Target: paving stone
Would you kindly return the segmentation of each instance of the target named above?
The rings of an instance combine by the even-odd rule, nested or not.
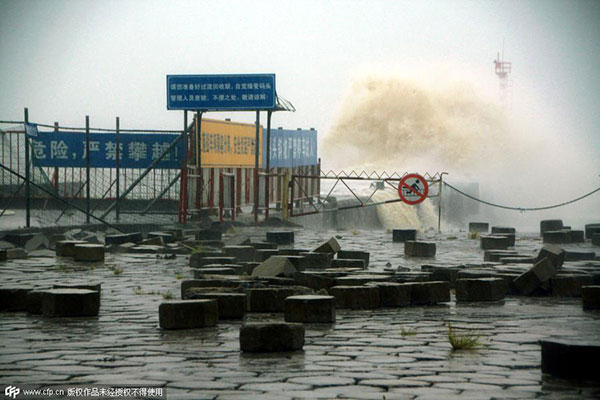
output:
[[[216,300],[173,300],[162,302],[159,307],[159,324],[162,329],[188,329],[215,326],[218,320],[218,308]]]
[[[558,246],[549,244],[544,244],[537,256],[535,260],[536,263],[540,261],[545,258],[548,258],[552,263],[557,268],[562,266],[564,262],[566,253],[565,250]]]
[[[253,271],[260,263],[258,262],[239,262],[238,264],[242,266],[243,270],[245,275],[251,275]]]
[[[164,244],[172,243],[175,241],[175,237],[173,234],[165,232],[155,231],[157,232],[149,232],[147,236],[149,240],[150,239],[155,238],[160,238]]]
[[[547,220],[541,220],[540,223],[540,236],[544,237],[543,236],[544,232],[549,231],[557,231],[563,229],[563,221],[560,219],[551,219]]]
[[[204,230],[196,232],[195,237],[196,240],[209,241],[221,241],[222,239],[222,234],[220,231],[212,230]]]
[[[137,243],[141,242],[143,239],[141,232],[132,232],[134,233],[129,233],[110,235],[105,235],[105,245],[114,244]]]
[[[9,248],[13,248],[16,246],[8,241],[0,240],[0,250],[4,250]]]
[[[165,244],[164,240],[162,236],[153,236],[155,237],[150,237],[139,242],[136,244],[141,245],[138,247],[147,246],[159,246],[161,247],[165,245]]]
[[[277,259],[280,258],[284,258],[290,261],[296,269],[298,271],[303,271],[305,266],[304,258],[303,256],[285,255],[277,255],[269,257]]]
[[[432,242],[412,241],[405,241],[404,248],[404,253],[406,256],[421,257],[434,257],[436,253],[436,244]]]
[[[251,262],[255,261],[256,255],[256,249],[251,246],[246,246],[238,245],[236,246],[230,245],[228,246],[224,246],[222,249],[226,256],[236,258],[237,261],[242,261]]]
[[[27,241],[23,247],[28,252],[35,251],[33,250],[47,249],[50,247],[50,243],[48,239],[45,235],[41,234],[37,234]]]
[[[517,251],[511,250],[485,250],[484,253],[484,261],[489,262],[500,262],[500,258],[507,257],[514,257],[519,255]]]
[[[27,292],[26,307],[26,311],[30,314],[37,315],[42,314],[42,304],[43,290],[31,290]]]
[[[443,302],[450,302],[450,290],[449,283],[444,281],[432,281],[430,282],[415,282],[405,283],[411,287],[411,305],[431,305]]]
[[[318,274],[303,272],[297,272],[291,277],[296,281],[297,285],[307,287],[317,291],[324,289],[324,290],[328,290],[335,285],[335,279],[322,275]]]
[[[489,230],[489,223],[483,222],[470,222],[468,228],[468,232],[487,233]]]
[[[275,250],[279,249],[277,243],[271,242],[251,242],[247,245],[251,246],[257,250],[262,249],[271,249]]]
[[[8,258],[6,249],[0,249],[0,262],[5,261],[7,261]]]
[[[457,301],[463,301],[467,302],[478,301],[495,301],[502,300],[508,290],[506,283],[502,278],[480,278],[478,279],[460,279],[456,281],[456,297]]]
[[[506,250],[509,246],[510,240],[506,236],[496,235],[482,235],[480,238],[480,248],[484,250]]]
[[[258,249],[260,250],[256,250],[256,252],[255,261],[260,262],[267,261],[270,257],[279,255],[279,254],[278,250],[270,249]]]
[[[363,259],[365,264],[365,268],[369,267],[370,257],[370,253],[365,251],[351,250],[339,250],[337,253],[337,258],[340,259]]]
[[[16,246],[20,247],[24,247],[26,243],[36,235],[35,233],[33,233],[12,232],[12,233],[6,233],[3,239],[8,242]]]
[[[584,232],[583,230],[571,230],[570,233],[571,237],[570,239],[570,243],[585,243]]]
[[[316,323],[331,323],[335,322],[335,298],[332,296],[306,295],[290,296],[285,299],[285,322]]]
[[[296,248],[281,248],[283,249],[279,249],[279,254],[282,255],[289,255],[298,256],[302,254],[300,253],[308,253],[309,251],[308,249]]]
[[[543,340],[540,342],[541,346],[542,372],[550,374],[554,376],[571,379],[590,379],[599,380],[597,365],[598,359],[600,359],[600,342],[566,341],[565,340]]]
[[[60,283],[52,285],[53,289],[82,289],[96,291],[101,296],[102,288],[101,290],[102,284],[100,283],[86,283],[82,282],[80,283]]]
[[[323,243],[311,252],[318,253],[323,253],[336,254],[341,248],[341,247],[335,237],[333,237],[324,243]]]
[[[297,271],[292,262],[285,257],[270,257],[270,258],[258,265],[252,272],[252,276],[257,277],[292,277]]]
[[[492,235],[501,234],[516,234],[516,230],[514,227],[498,226],[493,226],[491,229],[491,233]]]
[[[214,275],[236,275],[240,274],[233,268],[229,268],[224,266],[219,267],[215,267],[205,266],[205,267],[193,269],[194,279],[202,279],[207,276]]]
[[[248,307],[248,303],[247,294],[243,293],[234,293],[212,292],[196,293],[191,296],[187,299],[213,299],[217,301],[218,309],[218,315],[220,320],[239,319],[243,318]]]
[[[30,287],[2,287],[0,290],[0,311],[26,311],[28,302],[28,293],[33,289]]]
[[[363,309],[367,309],[378,308],[380,305],[379,291],[377,286],[334,286],[329,290],[329,294],[335,297],[335,302],[336,308]]]
[[[268,288],[252,288],[247,290],[249,306],[249,311],[254,312],[285,312],[285,299],[289,296],[310,294],[310,289],[299,287],[270,287]]]
[[[51,289],[43,292],[42,297],[41,309],[44,316],[53,317],[89,317],[98,315],[100,306],[100,295],[97,291],[82,289]]]
[[[336,259],[332,259],[331,264],[331,268],[350,268],[365,269],[365,263],[364,259],[344,259],[338,258]]]
[[[600,232],[600,223],[590,223],[592,224],[587,224],[584,226],[585,236],[586,239],[592,239],[593,234],[599,234]]]
[[[247,235],[235,235],[224,240],[224,247],[239,246],[244,246],[244,247],[249,245],[251,240]]]
[[[305,339],[305,333],[303,325],[299,323],[246,323],[240,329],[239,341],[241,351],[246,352],[270,352],[293,351],[302,350]]]
[[[494,236],[503,236],[507,239],[508,243],[508,247],[514,247],[516,243],[516,235],[513,233],[493,233]]]
[[[380,307],[402,307],[410,305],[411,301],[411,286],[406,284],[387,282],[378,282],[369,284],[377,287],[379,291]]]
[[[593,251],[580,251],[566,250],[565,253],[565,261],[574,261],[595,260],[596,258],[596,253]]]
[[[367,274],[351,274],[346,276],[340,277],[335,280],[337,286],[361,286],[371,282],[388,282],[392,279],[389,275]]]
[[[460,271],[460,267],[454,267],[435,265],[422,265],[421,270],[429,273],[430,280],[439,281],[447,281],[452,283],[456,280],[458,276],[458,272]]]
[[[315,252],[302,252],[298,254],[304,258],[301,262],[304,270],[322,270],[330,268],[333,259],[333,255],[331,253]]]
[[[290,244],[294,243],[294,231],[272,231],[266,233],[266,241],[276,243],[279,245],[284,244]]]
[[[537,259],[533,257],[521,256],[514,256],[510,257],[502,257],[497,260],[503,264],[534,264],[536,260]]]
[[[550,279],[551,292],[553,296],[560,297],[581,297],[581,287],[586,286],[593,285],[594,281],[593,276],[589,275],[580,275],[571,274],[567,275],[556,275]]]
[[[514,282],[517,288],[521,294],[528,295],[533,293],[538,288],[549,281],[556,273],[556,268],[549,258],[544,258],[527,271],[520,275]]]
[[[545,231],[543,234],[543,243],[556,244],[567,244],[571,242],[571,237],[570,230],[566,230],[562,230],[552,231]]]
[[[417,231],[414,229],[393,229],[392,234],[392,238],[393,242],[397,242],[416,241],[416,237]]]
[[[236,258],[232,257],[218,256],[202,256],[203,253],[193,253],[190,257],[190,267],[195,268],[201,268],[207,265],[216,264],[236,264]]]
[[[5,250],[6,254],[7,260],[22,259],[27,258],[27,253],[24,249],[20,248],[10,248]]]
[[[30,258],[54,258],[55,256],[55,251],[47,249],[41,249],[39,250],[35,250],[30,252],[26,255]]]
[[[596,285],[591,285],[589,286],[583,286],[581,289],[582,301],[583,309],[588,310],[600,310],[600,286]]]
[[[105,257],[105,249],[103,245],[99,244],[93,244],[88,243],[84,244],[75,244],[74,249],[74,261],[80,261],[91,262],[104,261]]]

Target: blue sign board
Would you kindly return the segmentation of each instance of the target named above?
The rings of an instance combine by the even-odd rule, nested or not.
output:
[[[31,140],[34,165],[42,167],[86,167],[86,137],[85,132],[39,132],[38,137]],[[135,133],[135,134],[119,134],[119,159],[121,168],[146,168],[166,150],[180,135],[176,134],[155,134]],[[116,168],[116,154],[117,150],[116,133],[90,133],[90,166],[97,168]],[[157,168],[168,169],[176,169],[181,168],[181,160],[184,153],[184,144],[181,139],[168,154],[157,164]]]
[[[313,130],[291,130],[277,129],[271,131],[270,140],[270,168],[291,167],[314,165],[318,163],[317,150],[317,131]],[[263,154],[266,154],[266,129],[263,129]]]
[[[34,138],[38,136],[38,128],[37,124],[27,123],[25,123],[24,126],[26,135],[31,138]]]
[[[249,110],[262,110],[273,109],[276,103],[275,80],[275,74],[249,74],[245,75],[167,75],[167,110],[199,110],[216,111]]]

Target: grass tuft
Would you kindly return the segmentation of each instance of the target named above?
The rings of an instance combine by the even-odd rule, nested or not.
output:
[[[401,327],[401,331],[400,332],[403,337],[409,336],[413,336],[417,335],[417,328],[407,328]]]
[[[121,275],[124,271],[124,269],[120,267],[114,267],[113,270],[113,274],[119,276],[117,275]]]
[[[162,298],[166,300],[173,299],[174,297],[171,291],[169,290],[167,291],[162,293]]]
[[[469,239],[478,239],[479,235],[478,232],[474,231],[470,232],[469,233]]]
[[[481,346],[481,336],[471,332],[460,334],[455,333],[452,329],[452,325],[448,324],[448,339],[453,349],[454,350],[473,349]]]

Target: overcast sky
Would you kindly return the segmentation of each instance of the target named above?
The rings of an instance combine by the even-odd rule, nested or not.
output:
[[[325,136],[339,114],[345,97],[351,94],[352,81],[374,71],[447,70],[461,79],[489,88],[497,85],[492,62],[505,39],[507,59],[513,62],[514,104],[528,104],[536,118],[547,119],[566,131],[564,135],[597,155],[600,148],[600,70],[600,1],[451,1],[447,0],[429,1],[128,1],[0,0],[0,119],[22,119],[23,107],[29,106],[32,121],[82,126],[87,113],[95,127],[113,127],[115,116],[120,116],[124,128],[181,129],[182,112],[166,110],[165,75],[170,74],[276,73],[278,94],[293,102],[298,112],[276,114],[273,126],[315,128]],[[249,113],[234,115],[233,119],[251,122],[255,116]],[[211,113],[207,117],[222,118],[230,115]]]

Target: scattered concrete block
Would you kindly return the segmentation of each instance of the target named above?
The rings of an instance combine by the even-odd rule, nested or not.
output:
[[[349,275],[336,278],[336,286],[361,286],[371,282],[389,282],[391,278],[389,275],[369,274],[349,274]]]
[[[518,256],[518,252],[517,252],[513,250],[485,250],[484,253],[484,261],[489,262],[500,262],[500,258],[509,257],[513,257]]]
[[[308,249],[284,248],[283,249],[279,249],[279,254],[282,255],[293,255],[298,256],[296,255],[301,255],[301,253],[308,253],[309,251]]]
[[[48,239],[45,235],[41,234],[37,234],[34,236],[25,243],[24,248],[27,252],[29,252],[42,249],[47,249],[50,247],[50,243]]]
[[[221,241],[222,239],[222,234],[220,231],[212,230],[204,230],[196,232],[195,237],[196,240],[209,241]]]
[[[406,284],[387,282],[378,282],[374,283],[369,283],[368,285],[376,286],[379,291],[380,307],[402,307],[410,305],[411,301],[411,286]]]
[[[16,246],[20,247],[24,247],[26,243],[36,235],[35,233],[20,233],[17,232],[13,233],[6,233],[3,239],[8,242]]]
[[[548,220],[541,220],[540,223],[540,236],[543,236],[544,232],[549,231],[557,231],[563,229],[563,221],[560,219],[550,219]]]
[[[489,229],[489,225],[488,223],[480,222],[469,222],[468,232],[487,233],[488,233]]]
[[[273,256],[279,255],[279,254],[278,250],[272,249],[258,249],[260,250],[255,250],[255,260],[253,261],[262,262],[268,259]]]
[[[318,291],[323,289],[328,290],[335,285],[335,279],[321,274],[308,273],[304,272],[298,272],[294,274],[293,273],[293,277],[297,284],[297,285],[307,287],[312,289]]]
[[[6,256],[8,260],[15,259],[22,259],[27,258],[27,253],[24,249],[15,247],[15,248],[6,249]]]
[[[26,311],[28,302],[28,295],[32,288],[26,287],[5,287],[0,289],[0,311]]]
[[[480,248],[484,250],[505,250],[509,247],[510,241],[506,236],[498,235],[482,235],[480,238]]]
[[[582,302],[583,309],[590,310],[600,310],[600,285],[592,285],[588,286],[582,286],[581,290]]]
[[[55,251],[47,249],[38,249],[40,250],[35,250],[28,253],[27,256],[31,258],[54,258],[55,256]]]
[[[42,314],[42,299],[44,291],[42,290],[30,290],[27,294],[26,307],[26,311],[30,314],[38,315]]]
[[[155,237],[152,237],[142,240],[138,243],[141,246],[164,246],[165,244],[163,237],[157,237],[159,236]]]
[[[406,256],[421,257],[434,257],[436,253],[436,244],[432,242],[410,241],[405,241],[404,249],[404,253]]]
[[[331,265],[333,257],[333,254],[329,253],[305,252],[298,254],[305,258],[301,261],[303,270],[321,270],[329,268]]]
[[[335,297],[335,302],[336,308],[361,309],[369,309],[378,308],[380,304],[379,290],[377,286],[335,286],[330,288],[329,294]]]
[[[340,258],[336,259],[332,259],[330,268],[350,268],[365,269],[365,263],[364,259],[343,259]]]
[[[162,329],[189,329],[216,326],[219,317],[217,301],[213,300],[204,299],[202,300],[174,300],[162,302],[159,307],[159,324]]]
[[[102,291],[101,288],[102,284],[100,283],[65,283],[63,284],[55,284],[53,285],[53,289],[79,289],[90,290],[98,292],[100,296]]]
[[[540,261],[545,258],[548,258],[553,264],[557,268],[562,266],[564,262],[566,254],[565,250],[558,246],[547,244],[542,247],[535,260],[536,263]]]
[[[492,235],[503,234],[516,234],[516,229],[512,227],[498,226],[493,226],[491,229],[491,233]]]
[[[147,239],[157,238],[161,238],[163,242],[163,243],[167,244],[168,243],[172,243],[175,241],[175,237],[171,233],[165,232],[149,232],[147,236],[149,238]]]
[[[543,243],[556,244],[563,244],[570,243],[571,239],[570,230],[558,230],[556,231],[545,231],[543,234]]]
[[[0,240],[0,250],[6,250],[4,249],[14,248],[15,246],[15,245],[6,241]]]
[[[81,261],[92,262],[103,261],[105,258],[105,249],[103,245],[99,244],[92,244],[89,243],[85,244],[76,244],[74,247],[74,261]]]
[[[563,378],[581,380],[598,380],[598,370],[597,365],[600,358],[600,342],[585,342],[577,341],[577,343],[560,340],[542,340],[541,343],[542,372],[558,377]]]
[[[285,308],[285,299],[290,296],[299,295],[310,294],[310,290],[308,288],[294,287],[270,287],[268,288],[252,288],[247,290],[249,307],[249,311],[254,312],[284,312]]]
[[[204,253],[193,253],[190,258],[190,267],[195,268],[199,268],[203,267],[207,265],[216,264],[235,264],[237,260],[233,257],[217,256],[203,256]]]
[[[405,284],[410,286],[411,294],[411,305],[431,305],[444,302],[450,302],[450,287],[449,282],[441,281],[431,281],[429,282],[410,282]]]
[[[269,242],[251,242],[247,245],[251,246],[257,250],[264,249],[268,249],[275,250],[278,248],[277,243]]]
[[[414,229],[393,229],[392,234],[392,236],[393,242],[397,242],[416,241],[416,237],[417,231]]]
[[[256,249],[251,246],[233,245],[229,245],[222,248],[222,249],[226,256],[236,258],[237,261],[251,262],[255,261],[256,253]]]
[[[457,301],[471,302],[486,301],[496,301],[504,299],[505,295],[508,290],[505,280],[500,278],[480,278],[476,279],[458,279],[455,283]]]
[[[566,250],[565,253],[565,261],[576,261],[595,260],[597,254],[593,251],[580,251]]]
[[[100,297],[99,292],[91,290],[81,289],[51,289],[42,292],[42,315],[50,317],[81,317],[98,316],[100,305]]]
[[[238,275],[235,269],[226,267],[206,267],[193,269],[194,275],[194,279],[202,279],[209,275]]]
[[[226,288],[231,290],[238,287],[243,281],[230,279],[212,279],[204,279],[182,280],[180,287],[180,295],[182,299],[186,299],[186,293],[189,289],[196,288],[217,287]]]
[[[291,277],[298,271],[294,266],[291,261],[284,257],[270,257],[270,258],[258,265],[252,272],[252,276],[259,277]]]
[[[581,297],[581,290],[582,286],[594,285],[594,280],[593,276],[580,274],[570,274],[568,275],[556,275],[550,279],[550,284],[552,296],[559,297]]]
[[[337,238],[332,237],[327,241],[319,246],[311,252],[318,253],[325,253],[336,254],[341,248],[341,247],[336,239]]]
[[[370,257],[370,253],[368,252],[363,251],[347,250],[339,250],[337,253],[337,258],[340,259],[363,259],[365,267],[366,269],[369,265]]]
[[[56,241],[55,246],[56,256],[63,257],[74,257],[74,246],[78,244],[85,244],[88,242],[77,240],[65,240],[63,241]]]
[[[120,234],[108,235],[105,236],[105,245],[116,244],[118,245],[126,243],[138,243],[143,241],[143,238],[141,232],[135,232],[131,233]]]
[[[600,234],[600,223],[593,223],[591,224],[587,224],[584,226],[585,236],[586,239],[591,239],[594,234]]]
[[[0,262],[5,261],[7,261],[8,257],[7,254],[7,250],[5,249],[0,249]]]
[[[584,235],[584,231],[582,230],[571,230],[570,233],[571,237],[570,239],[570,243],[583,243],[585,242]]]
[[[224,243],[226,247],[235,246],[249,246],[250,244],[250,237],[249,237],[245,235],[235,235],[237,236],[230,237],[226,239]]]
[[[260,265],[260,262],[239,262],[238,264],[242,266],[244,275],[251,275],[254,269],[259,265]]]
[[[290,261],[296,269],[298,271],[303,271],[304,269],[304,257],[302,256],[295,256],[289,255],[285,256],[281,255],[274,255],[276,256],[272,256],[268,259],[274,258],[276,259],[280,258],[284,258]]]
[[[495,233],[492,235],[498,236],[502,236],[506,237],[508,242],[508,246],[511,247],[515,246],[516,240],[516,235],[513,233]]]
[[[248,306],[247,294],[243,293],[210,292],[205,292],[201,293],[195,292],[187,299],[213,299],[217,301],[218,309],[218,316],[220,320],[237,319],[242,319],[244,316]]]
[[[140,244],[130,248],[128,252],[130,253],[137,254],[158,254],[166,252],[164,246],[150,245],[144,245]]]
[[[591,235],[591,239],[592,245],[596,246],[600,246],[600,233],[595,233]]]
[[[510,257],[503,257],[499,258],[499,262],[503,264],[531,264],[535,263],[536,258],[532,257],[522,256],[514,256]]]
[[[279,245],[282,244],[290,244],[294,243],[294,231],[273,231],[266,233],[266,241],[275,243]]]
[[[538,262],[530,269],[522,274],[514,281],[517,288],[522,295],[530,295],[538,288],[549,281],[556,273],[556,268],[549,258],[544,258]]]
[[[299,323],[246,323],[240,329],[239,339],[241,352],[280,352],[301,350],[303,348],[305,332],[303,325]]]
[[[299,296],[290,296],[285,299],[285,322],[316,323],[331,323],[335,322],[335,298],[332,296],[310,295],[301,295]]]
[[[437,281],[443,281],[454,282],[457,278],[460,267],[453,267],[438,265],[422,265],[421,270],[429,273],[430,280]]]

